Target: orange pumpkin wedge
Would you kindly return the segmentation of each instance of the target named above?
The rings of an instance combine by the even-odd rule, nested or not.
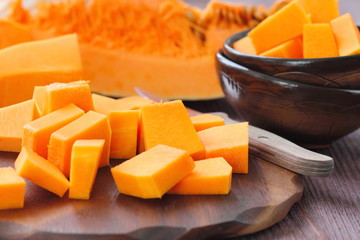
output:
[[[269,15],[269,11],[263,5],[249,6],[243,3],[232,4],[221,1],[210,1],[205,10],[194,7],[181,0],[168,0],[137,1],[119,0],[115,1],[107,0],[93,0],[84,4],[83,0],[74,0],[70,1],[41,1],[40,7],[31,10],[22,8],[21,4],[17,4],[11,12],[9,18],[17,20],[30,26],[36,39],[50,38],[64,34],[76,32],[79,36],[80,47],[84,68],[84,78],[91,81],[93,91],[99,93],[116,97],[134,95],[134,87],[140,87],[161,96],[173,99],[205,99],[218,98],[223,96],[216,72],[214,54],[222,45],[225,39],[235,33],[255,26]],[[276,11],[282,4],[275,3],[271,10]],[[144,38],[144,31],[149,37]]]
[[[18,23],[14,21],[6,19],[1,19],[0,22],[0,32],[2,33],[0,36],[0,49],[24,42],[28,42],[32,40],[32,36],[31,34],[30,27],[23,24]]]
[[[28,100],[32,98],[33,90],[35,86],[40,86],[56,82],[68,82],[80,80],[82,76],[82,67],[77,38],[76,34],[71,34],[51,39],[38,41],[27,42],[11,46],[0,50],[0,107],[6,106]]]

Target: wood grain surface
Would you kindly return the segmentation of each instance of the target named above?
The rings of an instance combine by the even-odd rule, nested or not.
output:
[[[100,169],[96,180],[90,201],[68,199],[65,195],[62,199],[28,181],[27,185],[24,209],[0,211],[0,239],[25,239],[29,240],[50,239],[140,239],[144,240],[153,239],[192,239],[197,240],[218,237],[238,236],[258,231],[267,228],[284,218],[293,204],[301,199],[303,191],[303,181],[302,177],[263,160],[250,158],[249,175],[233,174],[231,194],[222,196],[188,196],[166,195],[161,199],[141,199],[119,194],[111,175],[109,167]],[[17,154],[1,152],[0,157],[0,166],[12,166]],[[113,161],[111,165],[116,165],[120,161]]]
[[[279,223],[263,231],[238,238],[233,238],[233,240],[238,240],[242,239],[247,240],[257,239],[261,240],[280,239],[359,239],[360,235],[360,192],[359,188],[360,176],[360,129],[331,144],[328,148],[316,151],[334,157],[335,167],[332,175],[327,177],[304,177],[304,194],[301,200],[293,206],[288,215]],[[225,111],[233,118],[239,118],[223,98],[219,100],[196,102],[187,102],[186,105],[199,111],[208,112]]]

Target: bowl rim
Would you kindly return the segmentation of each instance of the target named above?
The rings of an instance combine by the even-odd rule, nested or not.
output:
[[[216,52],[216,61],[222,63],[220,64],[225,64],[230,65],[229,67],[237,69],[242,68],[241,72],[242,71],[246,71],[261,76],[262,80],[266,78],[266,81],[269,81],[275,84],[283,84],[297,86],[305,88],[308,88],[321,91],[343,92],[353,93],[358,94],[360,94],[360,89],[337,88],[331,88],[320,86],[308,84],[303,83],[290,80],[273,76],[257,71],[251,69],[238,63],[233,61],[225,56],[227,55],[223,53],[223,49],[222,51],[221,49]],[[224,59],[227,63],[224,63],[220,58]]]
[[[243,31],[236,33],[230,36],[224,41],[223,48],[225,52],[224,55],[228,52],[235,56],[244,57],[255,60],[256,59],[260,60],[267,63],[286,65],[289,64],[289,65],[301,63],[306,63],[310,62],[313,64],[316,62],[320,62],[322,63],[346,60],[360,59],[360,54],[349,55],[347,56],[330,57],[322,58],[285,58],[269,57],[249,54],[241,52],[236,50],[232,47],[233,43],[247,36],[247,33],[253,29],[248,29]],[[356,26],[360,29],[359,25]]]

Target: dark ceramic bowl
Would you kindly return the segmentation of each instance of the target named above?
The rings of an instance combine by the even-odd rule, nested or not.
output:
[[[270,75],[303,83],[322,86],[340,88],[360,89],[360,54],[342,57],[324,58],[296,59],[289,59],[268,57],[264,57],[246,54],[238,51],[233,48],[233,43],[247,35],[248,31],[244,31],[231,36],[225,42],[223,48],[223,53],[225,56],[233,61],[251,69],[257,71]]]
[[[251,70],[232,61],[225,57],[221,52],[216,53],[216,65],[218,74],[225,97],[232,107],[246,120],[251,124],[271,131],[291,140],[301,145],[309,147],[318,147],[325,146],[360,127],[360,90],[355,90],[336,88],[328,88],[306,84],[275,77]]]

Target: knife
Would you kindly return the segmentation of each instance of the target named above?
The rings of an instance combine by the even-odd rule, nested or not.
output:
[[[263,129],[249,125],[249,151],[251,155],[270,162],[289,170],[302,175],[311,176],[327,176],[331,174],[334,168],[334,160],[329,156],[314,152],[304,148],[282,137]],[[157,102],[165,102],[168,100],[139,88],[135,88],[135,92],[140,96]],[[230,119],[226,113],[220,112],[212,113],[225,119],[226,124],[236,123],[237,121]],[[192,116],[198,115],[203,113],[192,109],[186,108],[189,115]]]

